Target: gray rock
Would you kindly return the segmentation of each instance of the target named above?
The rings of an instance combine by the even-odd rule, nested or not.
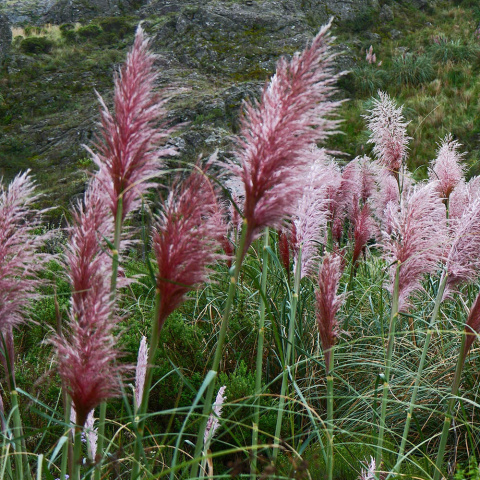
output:
[[[388,22],[393,21],[394,17],[393,11],[391,7],[386,4],[381,8],[380,13],[380,20],[383,22]]]
[[[365,32],[364,37],[367,41],[368,40],[373,43],[380,43],[381,41],[381,37],[379,34],[371,32]]]
[[[398,30],[396,29],[392,29],[390,32],[390,37],[394,40],[398,39],[402,37],[402,33]]]
[[[0,62],[5,58],[9,51],[11,46],[12,38],[12,33],[8,19],[5,15],[0,14]]]

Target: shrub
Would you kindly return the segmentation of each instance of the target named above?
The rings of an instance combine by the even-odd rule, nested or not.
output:
[[[438,43],[434,43],[431,47],[432,54],[435,61],[446,63],[448,60],[455,63],[466,62],[473,62],[478,56],[480,52],[480,48],[478,45],[470,44],[461,44],[459,40],[445,41],[440,40]]]
[[[417,55],[413,53],[406,53],[393,59],[391,72],[390,70],[391,81],[400,85],[407,85],[416,86],[432,80],[435,76],[434,70],[430,58],[425,55]]]
[[[31,54],[39,54],[43,53],[47,54],[50,53],[54,45],[54,42],[45,37],[29,37],[22,40],[20,44],[20,48],[24,53]]]
[[[78,37],[79,37],[84,40],[88,40],[96,38],[102,34],[102,30],[98,25],[92,24],[90,25],[84,26],[79,28],[77,32]]]
[[[121,17],[111,17],[105,18],[98,23],[105,33],[110,34],[114,34],[117,38],[122,38],[126,35],[134,32],[134,27],[130,25],[126,19]]]

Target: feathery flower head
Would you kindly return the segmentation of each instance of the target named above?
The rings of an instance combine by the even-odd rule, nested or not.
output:
[[[220,425],[219,420],[222,414],[223,405],[226,399],[225,392],[227,386],[222,386],[219,390],[217,394],[216,399],[213,405],[213,411],[210,415],[208,419],[204,434],[204,441],[205,449],[208,449],[211,440],[214,436]]]
[[[97,449],[98,433],[98,429],[94,427],[95,418],[94,417],[94,409],[88,415],[85,424],[85,429],[87,440],[87,447],[89,458],[93,461],[95,461]]]
[[[145,38],[142,28],[138,26],[134,44],[127,56],[125,64],[115,79],[114,106],[114,113],[110,112],[100,96],[99,99],[102,107],[101,116],[101,138],[97,139],[95,146],[99,153],[95,154],[87,148],[100,170],[97,175],[103,188],[108,194],[110,207],[114,218],[116,218],[119,198],[123,198],[123,211],[122,220],[140,205],[142,196],[152,185],[152,178],[158,175],[161,167],[160,158],[175,154],[174,148],[160,150],[158,146],[173,130],[165,129],[165,125],[157,126],[158,120],[165,117],[166,113],[164,106],[168,98],[162,98],[153,92],[157,75],[154,68],[155,56],[149,50],[149,40]]]
[[[461,145],[453,139],[452,135],[448,133],[439,146],[436,160],[432,161],[429,170],[429,176],[430,180],[436,181],[437,191],[443,198],[448,199],[454,189],[464,178],[464,172],[465,168],[460,162],[465,154],[457,152]]]
[[[89,412],[103,401],[120,394],[119,377],[125,369],[118,364],[119,353],[117,349],[114,334],[117,319],[113,312],[113,305],[110,299],[111,258],[102,248],[103,236],[111,227],[110,218],[97,182],[94,180],[85,194],[84,205],[79,205],[74,215],[74,222],[70,230],[70,240],[65,258],[73,290],[68,325],[68,336],[56,335],[52,341],[57,351],[59,373],[66,389],[71,396],[77,417],[77,423],[83,427]]]
[[[148,361],[148,354],[149,350],[146,337],[142,336],[141,342],[139,347],[137,364],[136,368],[135,387],[135,393],[136,407],[139,408],[141,404],[143,396],[145,381],[146,374]]]
[[[337,295],[340,280],[342,273],[342,261],[340,256],[332,253],[327,253],[324,258],[319,270],[318,283],[318,287],[316,290],[316,317],[325,360],[325,365],[328,372],[330,367],[331,350],[335,343],[338,333],[338,323],[336,315],[344,299],[344,295]]]
[[[49,235],[36,235],[33,231],[40,226],[41,218],[41,213],[31,207],[38,197],[34,193],[35,185],[27,172],[16,176],[12,182],[5,188],[0,180],[0,332],[5,338],[9,335],[12,329],[25,321],[25,316],[31,303],[36,297],[36,288],[40,282],[37,276],[38,272],[43,268],[47,259],[46,255],[37,252]]]
[[[370,457],[370,462],[367,462],[367,460],[365,460],[366,468],[362,468],[360,475],[359,480],[375,480],[376,462],[374,457]]]
[[[361,207],[357,204],[352,219],[354,230],[353,229],[354,241],[354,247],[352,261],[353,265],[356,264],[364,248],[369,240],[374,237],[376,230],[374,221],[371,215],[371,209],[368,203],[367,203]]]
[[[384,92],[378,91],[379,99],[374,99],[374,106],[368,115],[363,115],[368,122],[368,128],[372,131],[371,136],[368,142],[374,144],[373,151],[381,163],[397,178],[401,169],[403,162],[407,155],[408,141],[411,139],[407,136],[406,129],[409,122],[405,122],[402,111],[402,107],[397,108],[396,103]]]
[[[470,283],[475,281],[478,277],[480,273],[480,198],[477,198],[472,204],[468,205],[460,219],[455,217],[449,220],[449,228],[451,236],[447,253],[446,265],[448,274],[447,285],[445,291],[445,296],[449,289],[462,283]]]
[[[471,178],[468,182],[462,180],[456,185],[449,198],[449,219],[459,219],[474,201],[480,198],[480,177],[476,176]]]
[[[153,250],[156,256],[158,268],[157,281],[157,288],[161,295],[158,320],[161,329],[165,320],[179,305],[185,301],[186,294],[197,287],[206,280],[209,272],[208,266],[223,257],[218,252],[219,246],[225,235],[225,224],[220,220],[215,188],[202,170],[196,167],[181,186],[173,189],[163,207],[163,211],[158,217],[154,227],[153,242]]]
[[[400,205],[392,202],[387,205],[385,216],[386,220],[382,243],[383,255],[388,264],[392,264],[391,271],[391,290],[393,286],[397,262],[400,262],[399,285],[399,311],[405,311],[408,306],[408,298],[412,293],[421,288],[421,280],[424,275],[434,272],[444,255],[444,246],[447,240],[445,208],[441,200],[436,193],[436,186],[431,183],[409,189],[404,192]]]
[[[306,168],[316,157],[310,148],[312,144],[324,141],[330,134],[334,133],[338,123],[330,118],[335,109],[341,102],[329,100],[335,90],[333,86],[339,77],[333,70],[333,56],[330,52],[329,23],[319,33],[301,54],[296,54],[290,62],[283,58],[278,62],[276,73],[265,87],[259,104],[245,103],[245,116],[241,119],[241,129],[237,152],[240,165],[232,163],[228,165],[233,174],[242,180],[245,192],[244,213],[247,223],[246,248],[264,227],[280,228],[285,218],[294,213],[298,198],[302,195]]]

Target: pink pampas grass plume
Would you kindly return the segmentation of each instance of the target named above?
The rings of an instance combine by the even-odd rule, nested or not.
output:
[[[220,425],[219,419],[221,418],[222,413],[223,405],[226,399],[225,391],[227,386],[222,386],[219,390],[217,394],[216,399],[213,405],[213,410],[208,419],[204,434],[204,445],[207,450],[211,441],[214,436]]]
[[[376,469],[376,462],[374,458],[375,457],[370,457],[370,462],[365,461],[366,467],[362,469],[359,478],[359,480],[375,480],[376,476],[375,477]]]
[[[117,218],[118,202],[122,197],[123,205],[122,220],[140,205],[142,197],[149,187],[153,186],[152,179],[158,175],[162,166],[160,158],[176,153],[173,149],[160,150],[158,146],[173,131],[165,128],[165,123],[157,127],[158,120],[166,117],[165,103],[169,99],[153,93],[155,82],[158,76],[154,68],[155,56],[148,50],[149,42],[139,25],[133,47],[127,55],[125,64],[115,79],[114,112],[110,112],[100,96],[101,110],[101,136],[95,144],[99,154],[95,154],[88,149],[100,170],[97,175],[102,186],[107,194],[113,218]]]
[[[331,350],[335,344],[338,333],[338,323],[336,315],[344,299],[344,295],[337,295],[340,280],[342,273],[342,261],[340,256],[331,253],[327,253],[324,258],[319,270],[318,281],[318,286],[316,290],[316,317],[327,371],[329,371],[330,367]]]
[[[368,122],[368,128],[372,131],[371,136],[368,142],[374,144],[373,151],[379,161],[398,179],[400,171],[407,154],[408,143],[410,139],[407,135],[406,129],[408,124],[404,119],[402,111],[402,107],[397,108],[395,102],[389,97],[387,93],[378,91],[379,99],[374,101],[374,106],[367,115],[364,116]]]
[[[38,298],[37,289],[44,282],[38,278],[38,273],[44,268],[49,256],[39,252],[40,248],[49,237],[49,234],[40,235],[34,231],[41,226],[41,212],[31,207],[38,198],[34,193],[35,185],[27,172],[16,176],[12,182],[6,187],[0,182],[0,334],[3,338],[5,343],[0,344],[0,358],[4,365],[10,389],[15,389],[13,329],[26,321],[33,300]]]
[[[383,235],[382,247],[385,260],[391,265],[391,290],[393,290],[396,264],[400,262],[399,285],[399,311],[404,311],[409,307],[408,299],[410,295],[421,288],[420,282],[424,275],[432,273],[437,269],[440,261],[444,258],[445,244],[447,240],[445,209],[442,201],[437,195],[435,185],[430,183],[410,190],[404,193],[400,206],[394,203],[388,203],[386,210],[386,229]]]
[[[119,353],[114,335],[116,320],[110,296],[111,259],[100,245],[104,233],[111,229],[111,218],[103,200],[103,195],[99,190],[99,185],[95,181],[85,194],[84,204],[79,206],[75,212],[73,225],[70,230],[70,239],[66,256],[66,261],[73,290],[67,332],[63,335],[56,335],[52,341],[57,351],[59,373],[65,387],[71,397],[76,412],[78,425],[83,426],[90,411],[102,402],[121,393],[119,378],[125,369],[118,364]]]
[[[94,417],[94,409],[88,415],[85,424],[85,429],[87,441],[87,447],[89,458],[93,461],[95,461],[97,449],[98,435],[98,429],[94,427],[95,418]]]
[[[448,274],[447,285],[445,291],[445,295],[452,287],[462,284],[474,282],[478,277],[480,273],[480,198],[477,198],[472,204],[468,206],[461,217],[450,219],[449,223],[449,227],[451,238],[449,245],[446,262],[446,266]]]
[[[365,204],[362,208],[358,205],[352,219],[354,228],[354,247],[352,259],[352,264],[356,265],[367,243],[374,235],[376,231],[369,204]]]
[[[442,198],[448,200],[455,187],[463,180],[465,167],[460,163],[464,154],[458,152],[461,145],[453,139],[452,135],[448,134],[439,146],[437,157],[431,164],[429,170],[429,177],[431,181],[436,181],[437,189]]]
[[[476,299],[470,310],[465,327],[466,338],[465,339],[464,351],[465,355],[467,354],[476,337],[477,334],[480,334],[480,293]]]
[[[449,198],[449,220],[458,219],[462,217],[465,212],[473,202],[480,198],[480,177],[476,176],[471,178],[468,182],[460,181],[453,190]]]
[[[147,343],[147,338],[143,335],[139,347],[138,356],[136,369],[135,384],[135,396],[136,406],[138,409],[141,404],[143,396],[147,368],[148,362],[148,355],[149,349]]]
[[[185,299],[188,292],[194,289],[207,279],[209,271],[208,267],[223,257],[217,252],[221,241],[225,235],[225,225],[220,218],[215,189],[203,172],[197,166],[180,187],[173,189],[164,205],[163,210],[156,220],[153,237],[153,248],[157,261],[158,268],[157,281],[157,289],[160,294],[160,303],[157,320],[161,329],[166,319]]]
[[[339,122],[329,119],[341,102],[329,100],[335,90],[333,86],[338,78],[333,69],[333,56],[330,52],[330,41],[328,35],[330,24],[325,26],[301,54],[296,54],[290,62],[283,58],[278,62],[276,73],[265,87],[259,105],[245,103],[245,114],[241,121],[241,129],[237,155],[240,164],[229,164],[232,173],[243,181],[245,194],[244,215],[247,223],[246,249],[264,227],[280,228],[285,218],[293,213],[303,190],[306,168],[316,157],[310,145],[324,140],[334,132]]]

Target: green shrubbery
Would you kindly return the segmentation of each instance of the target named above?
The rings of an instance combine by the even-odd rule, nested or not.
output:
[[[54,42],[46,37],[27,37],[21,41],[20,46],[21,51],[28,54],[47,54],[51,52],[54,46]]]

